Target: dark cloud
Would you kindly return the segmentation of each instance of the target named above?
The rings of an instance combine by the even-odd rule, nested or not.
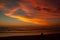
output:
[[[33,9],[40,11],[42,9],[38,7],[37,7]]]

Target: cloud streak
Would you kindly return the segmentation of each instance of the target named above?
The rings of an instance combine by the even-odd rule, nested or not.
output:
[[[0,5],[0,9],[8,9],[6,10],[6,13],[3,14],[9,17],[11,17],[11,18],[15,18],[22,21],[21,21],[28,22],[28,23],[33,23],[33,24],[42,25],[43,26],[44,25],[44,26],[47,25],[47,26],[50,26],[50,25],[55,25],[56,23],[55,22],[52,22],[46,19],[50,19],[50,20],[53,18],[54,19],[58,18],[58,19],[60,19],[60,13],[59,10],[57,10],[57,7],[49,2],[49,3],[46,0],[23,0],[24,1],[18,2],[18,6],[11,9],[9,9],[7,7],[0,3],[1,5]],[[18,10],[21,10],[25,12],[26,16],[23,16],[23,15],[14,15],[16,11],[17,12]],[[28,16],[27,18],[26,16]],[[29,18],[30,16],[31,18]],[[32,15],[32,14],[34,14]],[[11,4],[12,5],[12,4]],[[47,5],[47,6],[46,6]],[[7,10],[8,10],[8,11]],[[32,17],[33,16],[33,17]]]

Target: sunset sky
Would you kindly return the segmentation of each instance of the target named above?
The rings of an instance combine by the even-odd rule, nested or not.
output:
[[[47,27],[47,25],[50,29],[50,31],[52,27],[54,30],[57,29],[56,30],[60,28],[59,24],[60,26],[60,0],[0,0],[0,26],[36,26],[43,27],[43,28]],[[49,30],[48,28],[47,30]],[[43,30],[43,29],[42,28],[42,30]],[[60,30],[59,29],[59,31],[60,31]],[[45,26],[45,27],[44,27],[44,26]],[[54,29],[54,28],[55,28],[55,29]]]

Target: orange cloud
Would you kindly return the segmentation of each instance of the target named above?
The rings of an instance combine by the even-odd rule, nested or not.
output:
[[[0,9],[5,9],[4,3],[0,3]]]
[[[19,6],[18,7],[14,7],[14,8],[8,10],[9,11],[4,14],[5,15],[10,17],[15,18],[17,19],[25,22],[34,23],[34,24],[38,24],[38,25],[49,25],[49,26],[54,24],[55,23],[47,20],[47,18],[59,18],[60,17],[60,14],[59,13],[54,13],[54,11],[56,11],[56,7],[55,6],[51,6],[51,4],[47,4],[50,5],[50,6],[44,6],[45,4],[44,5],[42,3],[46,2],[44,0],[43,1],[41,0],[41,4],[40,3],[38,3],[39,0],[26,0],[24,2],[18,2]],[[22,16],[22,15],[14,15],[16,11],[17,12],[18,10],[21,10],[25,12],[27,16],[33,16],[34,17],[29,18],[25,16]],[[6,7],[2,5],[0,5],[0,10],[1,8],[5,9]],[[24,2],[30,2],[31,3],[29,6],[27,3],[24,3]],[[58,15],[54,15],[54,14],[58,14]],[[33,13],[34,15],[31,14]],[[32,8],[31,6],[33,6]],[[38,9],[36,9],[38,7]],[[38,9],[40,9],[38,10]],[[45,8],[45,9],[44,8]]]
[[[16,18],[25,22],[28,22],[40,25],[51,25],[51,23],[46,21],[46,20],[41,19],[37,18],[33,17],[35,18],[27,18],[24,16],[19,15],[18,17],[18,15],[14,15],[15,12],[21,8],[18,7],[16,8],[14,8],[7,13],[5,13],[5,15],[13,18]],[[26,11],[25,10],[25,12],[26,12]]]

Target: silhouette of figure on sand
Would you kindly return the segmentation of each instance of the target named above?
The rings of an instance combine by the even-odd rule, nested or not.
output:
[[[41,34],[40,37],[41,35],[41,40],[44,40],[45,38],[44,34],[42,32]]]

